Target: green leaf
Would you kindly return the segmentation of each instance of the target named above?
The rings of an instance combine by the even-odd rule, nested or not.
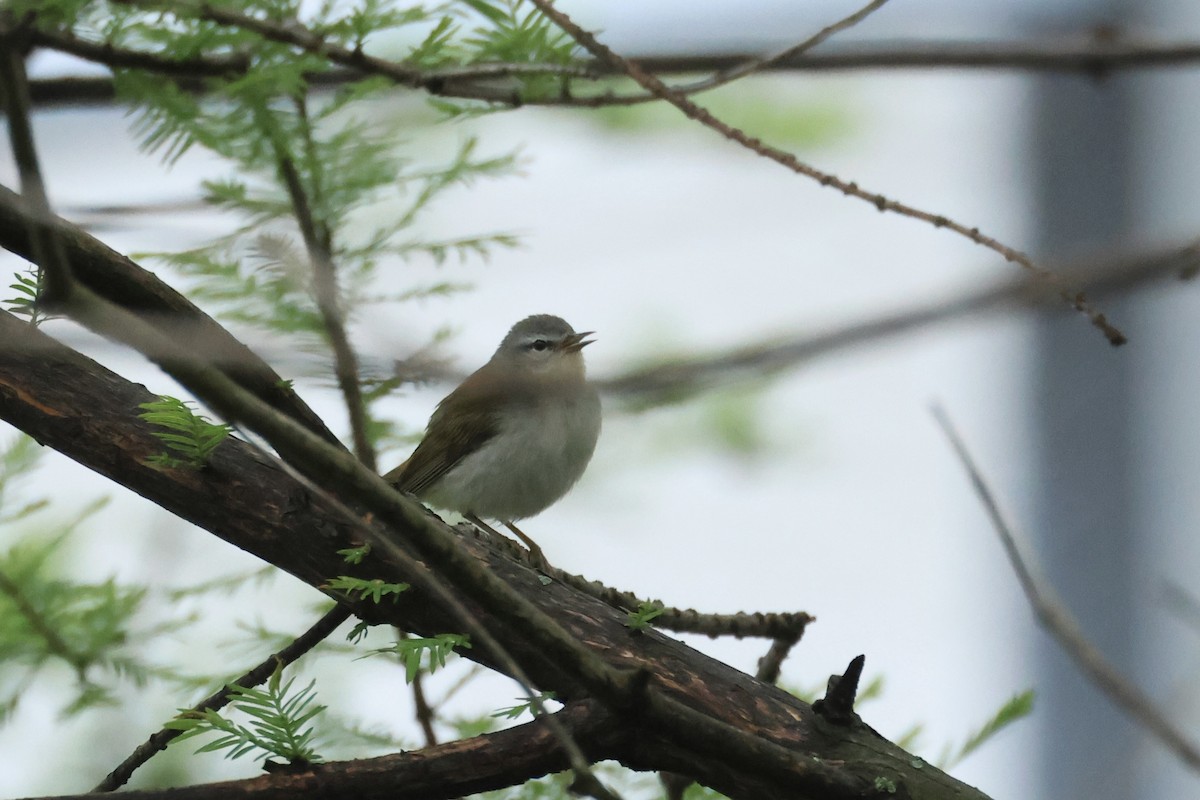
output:
[[[647,601],[639,605],[637,610],[628,612],[625,626],[635,631],[640,631],[650,627],[650,623],[655,619],[663,614],[665,609],[661,604]]]
[[[411,587],[406,583],[393,583],[385,582],[379,579],[362,579],[350,576],[340,576],[324,584],[325,588],[344,591],[353,595],[357,593],[361,599],[370,599],[377,604],[381,602],[384,597],[390,596],[396,601],[399,595]]]
[[[432,674],[438,669],[445,666],[446,660],[455,648],[471,648],[469,636],[458,634],[440,634],[430,638],[408,637],[400,639],[391,646],[374,650],[370,655],[391,654],[398,655],[406,669],[406,681],[411,683],[423,668]]]
[[[339,550],[336,552],[342,556],[346,563],[355,565],[360,564],[365,557],[370,553],[371,548],[369,542],[360,546]]]

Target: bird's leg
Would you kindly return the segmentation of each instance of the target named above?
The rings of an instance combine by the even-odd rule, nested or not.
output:
[[[503,524],[519,538],[528,547],[533,564],[539,568],[543,569],[549,567],[549,563],[546,559],[540,547],[529,537],[510,521],[503,521]]]
[[[507,538],[493,528],[473,513],[467,513],[463,516],[474,525],[491,535],[502,539]]]
[[[510,522],[504,522],[505,526],[509,528],[528,547],[531,561],[534,566],[540,569],[549,566],[540,547]],[[473,513],[465,513],[464,517],[479,528],[499,538],[507,538],[493,528]]]

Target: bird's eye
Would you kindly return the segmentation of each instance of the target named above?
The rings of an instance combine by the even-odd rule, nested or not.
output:
[[[545,351],[550,347],[549,342],[543,339],[537,339],[529,345],[530,349],[539,352]]]

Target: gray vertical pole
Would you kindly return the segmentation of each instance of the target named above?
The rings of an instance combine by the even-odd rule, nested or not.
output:
[[[1038,320],[1034,348],[1031,408],[1035,437],[1036,507],[1038,550],[1048,580],[1079,619],[1088,637],[1129,674],[1133,675],[1134,605],[1132,567],[1136,558],[1131,477],[1133,385],[1130,353],[1111,347],[1076,315],[1052,312]],[[1075,76],[1052,76],[1035,79],[1033,144],[1037,253],[1044,258],[1069,257],[1121,248],[1122,237],[1130,228],[1132,80],[1120,75],[1100,80]],[[1093,688],[1047,636],[1036,641],[1041,732],[1040,796],[1060,800],[1135,800],[1134,769],[1137,736],[1132,724]],[[1093,299],[1115,320],[1127,319],[1132,303],[1108,297]],[[1087,20],[1072,20],[1071,32],[1081,31]],[[1114,17],[1121,10],[1119,1],[1107,4]]]

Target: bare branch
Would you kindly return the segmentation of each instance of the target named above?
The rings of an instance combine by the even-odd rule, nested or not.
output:
[[[1084,675],[1114,703],[1168,748],[1189,768],[1200,772],[1200,750],[1141,689],[1124,677],[1088,638],[1066,606],[1048,589],[1041,586],[1026,558],[1021,552],[1010,524],[1003,513],[995,496],[943,408],[936,404],[932,410],[934,417],[951,444],[988,516],[1039,624],[1055,639]]]
[[[928,223],[937,228],[945,228],[999,254],[1007,261],[1016,263],[1055,288],[1062,302],[1086,316],[1115,347],[1126,342],[1124,335],[1107,321],[1106,317],[1090,305],[1083,293],[1066,286],[1056,275],[1033,261],[1029,256],[980,231],[942,215],[932,213],[860,188],[856,182],[848,182],[808,165],[789,153],[769,145],[722,121],[633,62],[617,54],[575,23],[549,0],[530,0],[533,4],[593,55],[622,70],[644,88],[677,108],[689,118],[761,156],[767,158],[796,173],[815,180],[824,186],[832,187],[846,195],[869,202],[882,212],[890,212]]]
[[[836,34],[853,27],[865,19],[890,0],[872,0],[867,5],[838,21],[824,28],[802,42],[772,55],[755,59],[750,59],[740,64],[720,70],[710,77],[706,79],[674,87],[678,91],[688,94],[715,88],[771,67],[780,63],[793,61],[808,52]],[[642,67],[648,69],[645,64],[641,63]]]
[[[602,390],[640,405],[672,400],[748,377],[756,379],[796,367],[810,360],[941,323],[1004,307],[1044,308],[1055,299],[1040,279],[1023,277],[982,289],[971,289],[955,297],[815,333],[797,333],[738,346],[712,355],[654,364],[599,383]],[[1105,294],[1128,290],[1166,276],[1189,279],[1200,266],[1200,239],[1186,244],[1138,254],[1095,259],[1063,266],[1060,273],[1090,293]]]
[[[767,652],[758,662],[756,673],[756,678],[766,683],[776,683],[779,679],[783,662],[798,641],[798,637],[782,637],[774,640]]]
[[[547,572],[550,577],[620,610],[631,611],[647,604],[662,606],[662,613],[653,620],[655,627],[682,633],[697,633],[712,637],[731,636],[738,638],[753,637],[799,640],[806,628],[815,618],[805,612],[741,612],[729,614],[702,613],[693,609],[670,608],[657,601],[648,600],[626,591],[607,586],[597,581],[550,567]]]

